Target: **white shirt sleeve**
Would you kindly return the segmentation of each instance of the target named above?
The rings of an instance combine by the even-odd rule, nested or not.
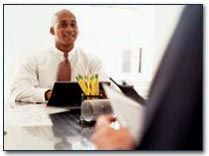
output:
[[[36,61],[35,57],[31,57],[21,63],[17,71],[11,86],[11,93],[12,99],[14,99],[18,101],[31,102],[44,102],[45,100],[45,92],[50,88],[40,88],[39,85],[38,66],[37,59]]]
[[[99,76],[99,81],[110,81],[109,78],[109,77],[106,73],[104,68],[100,59],[94,56],[91,56],[91,60],[89,64],[89,69],[91,74],[98,74]]]

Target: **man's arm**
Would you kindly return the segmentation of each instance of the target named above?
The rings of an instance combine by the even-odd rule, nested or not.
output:
[[[45,92],[49,90],[49,88],[41,88],[39,87],[38,72],[38,64],[35,58],[28,58],[25,62],[21,63],[18,69],[14,78],[14,81],[12,82],[11,91],[11,95],[14,100],[26,102],[44,102],[46,101],[45,96]]]

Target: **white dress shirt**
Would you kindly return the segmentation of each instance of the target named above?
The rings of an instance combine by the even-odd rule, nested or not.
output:
[[[53,48],[40,52],[33,56],[28,58],[22,62],[18,70],[12,83],[11,90],[11,94],[12,98],[18,101],[33,102],[45,102],[45,92],[53,87],[55,81],[56,83],[58,66],[61,61],[63,61],[63,52],[62,52],[55,48]],[[105,72],[99,59],[89,54],[84,53],[81,49],[74,47],[69,53],[68,57],[71,64],[71,81],[76,81],[76,77],[79,73],[80,75],[95,74],[99,74],[99,81],[109,81],[109,79]]]

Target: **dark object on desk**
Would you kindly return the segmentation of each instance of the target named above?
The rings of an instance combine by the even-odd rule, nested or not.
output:
[[[146,100],[141,96],[137,93],[133,86],[123,85],[121,85],[116,82],[111,78],[110,79],[111,81],[118,86],[123,93],[125,95],[133,100],[134,100],[140,104],[143,105],[145,104]]]
[[[55,82],[55,83],[53,87],[51,96],[47,104],[47,105],[51,106],[55,106],[59,107],[67,106],[71,108],[71,109],[75,108],[79,108],[81,104],[81,95],[82,91],[78,83],[76,82]]]
[[[52,106],[63,107],[67,107],[70,109],[76,109],[80,108],[82,100],[82,95],[83,93],[78,83],[76,82],[55,82],[54,86],[53,87],[51,96],[47,104],[47,105]],[[110,82],[99,82],[100,87],[100,91],[105,95],[104,91],[102,87],[102,84],[105,84],[110,85]]]

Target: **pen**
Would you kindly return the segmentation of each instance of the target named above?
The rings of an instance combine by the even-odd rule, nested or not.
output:
[[[88,87],[85,81],[81,75],[78,75],[76,78],[81,88],[85,95],[88,95]]]

